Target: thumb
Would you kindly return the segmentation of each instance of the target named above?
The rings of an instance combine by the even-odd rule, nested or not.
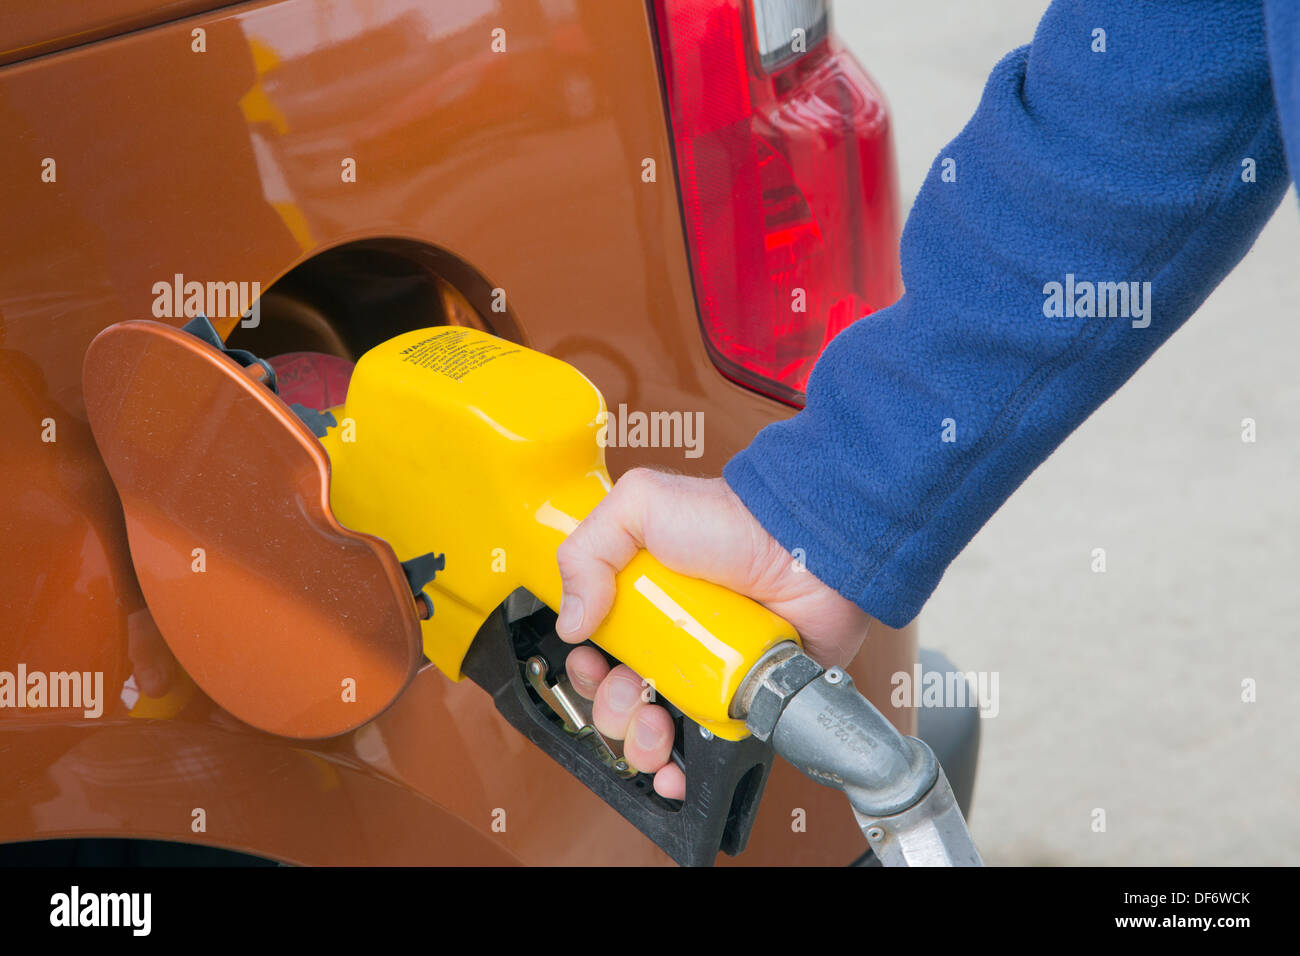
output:
[[[644,546],[644,519],[652,475],[647,469],[635,469],[626,473],[591,513],[557,549],[557,559],[563,587],[563,594],[556,625],[557,634],[566,642],[579,643],[590,638],[612,607],[615,595],[615,577]]]

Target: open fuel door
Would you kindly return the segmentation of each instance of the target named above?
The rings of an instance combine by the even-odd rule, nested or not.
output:
[[[259,729],[292,738],[317,739],[345,733],[377,716],[403,691],[421,660],[420,617],[428,612],[426,599],[416,600],[406,571],[385,541],[343,528],[330,510],[330,460],[312,430],[275,394],[271,368],[247,353],[227,352],[203,319],[182,330],[154,321],[129,321],[106,328],[89,345],[83,371],[85,402],[96,441],[122,501],[133,561],[146,601],[170,649],[203,690],[233,715]]]

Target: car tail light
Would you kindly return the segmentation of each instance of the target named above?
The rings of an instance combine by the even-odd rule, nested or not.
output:
[[[901,289],[897,259],[898,208],[887,113],[880,95],[854,59],[829,32],[826,0],[654,0],[663,71],[700,320],[711,357],[729,379],[793,405],[800,405],[813,364],[831,338],[854,320],[895,300]]]

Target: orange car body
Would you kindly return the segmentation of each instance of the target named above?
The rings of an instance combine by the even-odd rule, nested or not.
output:
[[[409,328],[442,323],[475,324],[571,362],[600,387],[611,407],[702,410],[708,431],[701,458],[685,461],[676,449],[610,448],[612,473],[643,463],[713,474],[760,429],[791,409],[727,380],[713,363],[701,335],[650,9],[636,0],[447,0],[286,0],[238,4],[114,0],[87,8],[22,0],[0,14],[0,203],[7,224],[0,242],[0,616],[0,671],[103,673],[102,711],[8,706],[0,710],[0,843],[76,837],[147,838],[214,846],[302,864],[662,864],[668,856],[505,723],[483,691],[426,666],[386,713],[352,733],[310,746],[254,731],[223,712],[179,668],[160,676],[166,692],[144,699],[133,658],[160,641],[134,577],[119,501],[86,421],[81,360],[96,333],[121,320],[157,317],[174,278],[246,281],[261,292],[261,329],[234,332],[262,354],[313,348],[352,357],[364,344]],[[842,796],[778,764],[741,864],[848,864],[865,848]],[[913,668],[916,635],[875,624],[853,676],[904,731],[914,731],[914,713],[891,705],[889,675]],[[897,231],[897,189],[884,181],[877,206],[887,231]],[[883,286],[898,292],[896,245],[880,251]],[[505,56],[490,48],[495,29],[509,38]],[[640,176],[645,157],[658,159],[654,182]],[[888,149],[888,118],[882,107],[877,135]]]

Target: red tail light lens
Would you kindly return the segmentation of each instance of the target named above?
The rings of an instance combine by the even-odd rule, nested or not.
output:
[[[770,7],[775,0],[654,0],[688,243],[704,337],[716,365],[731,379],[781,401],[800,406],[811,367],[831,338],[855,319],[893,302],[901,291],[897,257],[897,193],[887,112],[878,92],[850,54],[826,33],[824,17],[785,49],[773,54],[772,22],[789,23],[759,9],[764,36],[756,39],[754,3]]]

